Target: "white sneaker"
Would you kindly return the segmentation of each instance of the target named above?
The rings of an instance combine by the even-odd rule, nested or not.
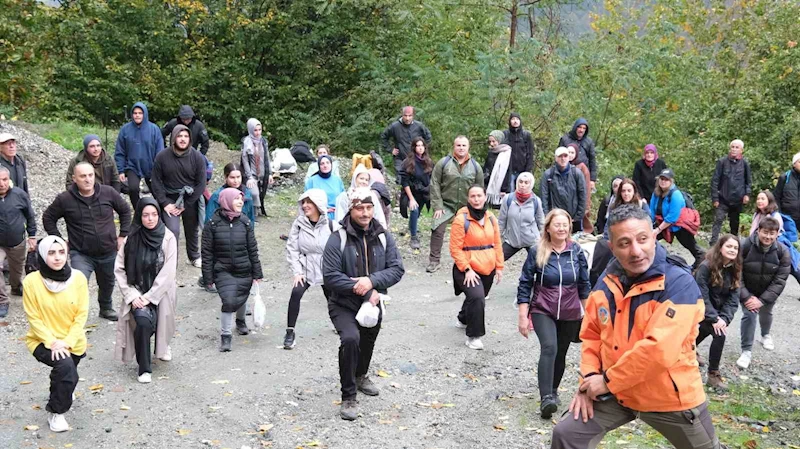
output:
[[[51,413],[48,419],[49,426],[52,432],[64,432],[69,430],[69,426],[63,414]]]
[[[478,350],[483,350],[484,346],[480,338],[468,338],[465,344],[471,349]]]
[[[168,346],[166,351],[164,355],[160,358],[160,360],[165,361],[171,361],[172,359],[171,348],[172,347]]]
[[[197,268],[202,268],[202,263],[200,258],[199,258],[190,262],[191,265]]]
[[[77,398],[76,394],[73,391],[72,396],[72,401],[74,402]]]
[[[751,351],[743,351],[736,363],[739,368],[746,369],[750,366],[752,355]]]
[[[141,374],[138,378],[138,382],[143,383],[150,383],[151,381],[151,373],[146,373],[148,372]]]
[[[775,349],[774,342],[770,334],[767,335],[763,336],[762,337],[761,343],[764,348],[765,349],[771,351]]]
[[[454,327],[461,329],[466,329],[467,327],[467,325],[463,323],[457,318],[456,319],[454,323]]]

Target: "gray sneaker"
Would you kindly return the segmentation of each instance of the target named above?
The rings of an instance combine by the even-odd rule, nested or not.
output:
[[[426,272],[431,273],[437,272],[440,267],[440,264],[437,262],[430,262],[426,268]]]
[[[358,415],[357,408],[357,401],[354,399],[350,400],[343,400],[341,406],[340,410],[340,414],[341,418],[345,420],[352,421],[356,419]]]
[[[415,250],[419,250],[421,246],[420,241],[418,236],[412,236],[410,239],[410,245],[411,249]]]
[[[7,303],[3,303],[5,304],[0,304],[0,318],[3,318],[7,316],[9,308],[9,304]]]
[[[369,378],[369,377],[365,375],[363,376],[357,377],[356,382],[358,390],[365,394],[369,396],[375,396],[379,395],[379,390]]]

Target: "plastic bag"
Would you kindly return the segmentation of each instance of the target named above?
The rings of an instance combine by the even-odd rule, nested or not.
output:
[[[384,299],[388,300],[389,297],[381,294],[378,305],[372,305],[369,301],[365,301],[360,308],[356,316],[356,320],[362,327],[369,328],[375,327],[382,318],[385,318],[385,312]]]
[[[264,326],[266,319],[266,315],[267,313],[265,305],[261,297],[260,289],[257,284],[255,287],[255,291],[253,311],[253,318],[254,324],[256,328],[260,328]]]

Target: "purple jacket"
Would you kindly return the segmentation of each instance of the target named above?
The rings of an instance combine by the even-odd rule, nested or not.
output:
[[[541,268],[536,265],[536,246],[531,250],[523,267],[519,282],[517,297],[517,303],[530,303],[530,312],[547,315],[557,320],[581,320],[583,312],[580,300],[588,297],[591,289],[589,280],[588,265],[584,254],[579,244],[575,242],[569,242],[565,251],[561,253],[551,252],[547,264]]]

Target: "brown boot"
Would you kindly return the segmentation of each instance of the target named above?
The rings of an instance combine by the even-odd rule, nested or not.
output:
[[[718,370],[709,370],[708,375],[707,381],[706,383],[709,387],[720,390],[725,390],[728,388],[726,383],[724,381]]]

